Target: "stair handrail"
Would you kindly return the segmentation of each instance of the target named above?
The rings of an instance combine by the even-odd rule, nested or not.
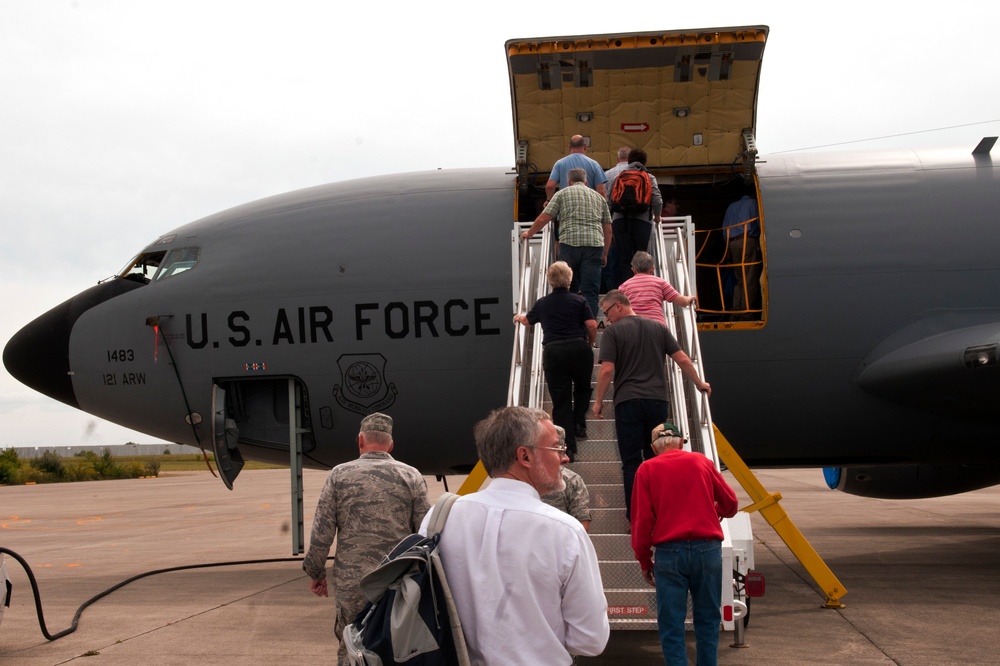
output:
[[[678,366],[672,363],[671,401],[673,417],[686,424],[689,441],[687,446],[708,456],[718,468],[719,463],[708,397],[684,378]],[[695,295],[696,290],[693,281],[692,268],[688,261],[688,250],[694,236],[694,226],[690,216],[670,218],[664,218],[659,224],[655,240],[656,257],[660,273],[679,293]],[[666,319],[670,330],[692,362],[700,377],[706,379],[699,339],[696,308],[690,307],[678,307],[668,302],[665,306]]]
[[[531,239],[521,239],[521,233],[530,227],[530,223],[515,222],[511,231],[511,254],[513,315],[528,312],[547,287],[544,275],[548,257],[552,257],[554,242],[548,225]],[[541,407],[544,387],[541,368],[541,335],[535,335],[535,327],[512,324],[514,328],[507,406]],[[475,492],[481,488],[488,476],[481,459],[476,464],[458,490],[456,494],[463,495]]]
[[[522,239],[520,233],[531,225],[517,223],[513,230],[513,242],[518,251],[518,259],[513,276],[516,296],[514,304],[514,314],[528,313],[536,301],[548,292],[548,284],[545,275],[547,267],[546,259],[552,255],[554,242],[549,224],[531,239]],[[542,335],[536,335],[534,327],[515,325],[507,404],[538,408],[542,405],[544,390],[542,366]]]

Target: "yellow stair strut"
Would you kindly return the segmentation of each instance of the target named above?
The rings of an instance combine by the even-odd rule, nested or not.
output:
[[[480,459],[476,464],[457,491],[457,495],[464,495],[476,492],[480,489],[488,476],[483,464]]]
[[[776,532],[827,596],[824,608],[843,608],[844,604],[839,600],[848,592],[778,503],[781,498],[780,493],[769,493],[739,456],[717,426],[713,424],[718,456],[754,502],[741,510],[748,513],[759,511],[761,515]]]

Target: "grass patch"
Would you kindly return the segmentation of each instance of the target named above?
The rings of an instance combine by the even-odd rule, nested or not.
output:
[[[152,459],[159,463],[159,471],[164,472],[197,471],[207,471],[204,456],[200,454],[169,454],[154,456],[122,456],[118,460],[129,461],[146,461]],[[243,470],[264,469],[278,469],[287,468],[287,465],[281,465],[252,461],[247,461]],[[214,470],[214,455],[209,454],[208,458],[211,462]]]
[[[200,454],[188,454],[142,455],[113,457],[108,449],[103,449],[101,454],[85,451],[70,457],[63,457],[48,450],[37,458],[20,459],[15,448],[0,450],[0,485],[18,485],[28,483],[48,483],[153,477],[157,476],[162,472],[208,471],[204,457]],[[248,461],[243,469],[279,469],[287,466]],[[214,456],[208,455],[209,459],[214,467]]]

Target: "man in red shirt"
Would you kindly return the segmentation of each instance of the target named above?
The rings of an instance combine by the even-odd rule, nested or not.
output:
[[[687,664],[684,636],[688,592],[692,599],[698,666],[717,665],[722,579],[721,543],[723,536],[720,518],[734,516],[738,508],[736,495],[709,458],[699,453],[683,450],[684,440],[677,426],[667,422],[652,430],[654,457],[643,462],[636,473],[632,497],[632,547],[646,581],[656,589],[659,636],[666,664]]]

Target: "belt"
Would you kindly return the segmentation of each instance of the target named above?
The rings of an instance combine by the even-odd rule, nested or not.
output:
[[[720,539],[712,537],[713,538],[687,539],[681,539],[670,541],[661,542],[653,545],[655,547],[668,547],[673,544],[684,544],[699,543],[716,542],[721,543]]]
[[[576,338],[560,339],[559,340],[547,341],[543,344],[543,347],[551,346],[562,345],[581,342],[586,344],[586,339],[581,337]]]

